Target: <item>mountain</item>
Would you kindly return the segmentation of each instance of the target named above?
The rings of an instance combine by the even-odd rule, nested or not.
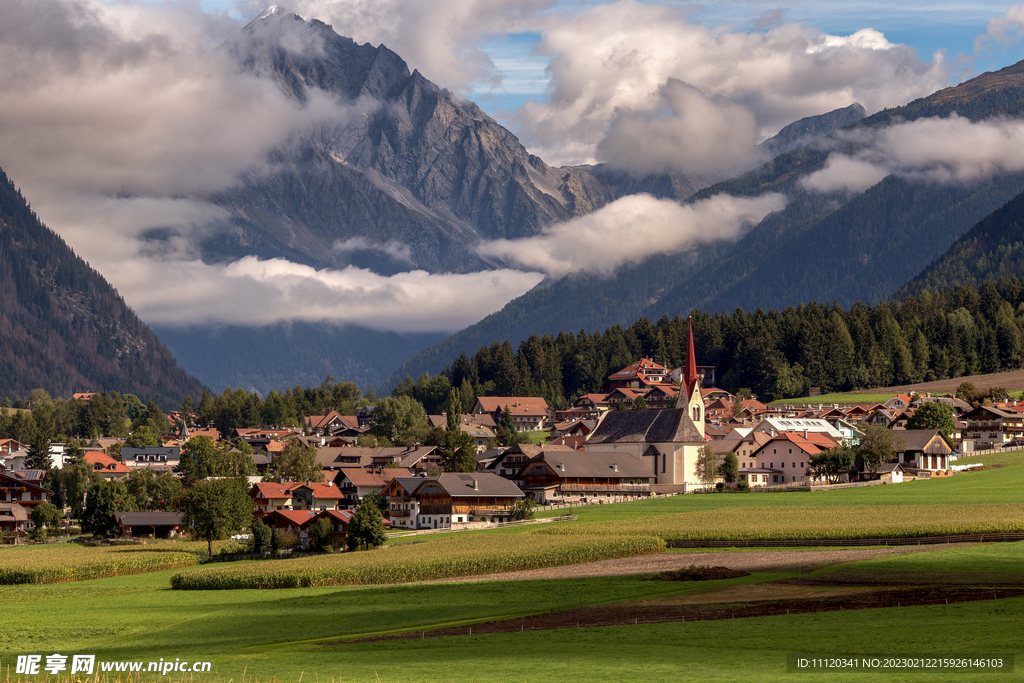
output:
[[[1024,194],[1020,194],[994,212],[987,216],[951,245],[948,250],[898,291],[896,296],[901,299],[918,293],[924,290],[935,290],[964,285],[972,285],[979,288],[984,282],[1006,277],[1020,277],[1024,272]]]
[[[114,288],[98,273],[74,253],[58,235],[42,224],[6,174],[0,169],[0,396],[25,397],[34,388],[45,388],[51,395],[69,397],[76,392],[113,390],[136,395],[145,402],[151,398],[166,411],[179,406],[186,393],[198,400],[204,390],[201,384],[178,366],[171,354],[147,326],[131,310]]]
[[[866,117],[866,110],[858,102],[847,107],[835,110],[826,114],[802,119],[786,126],[778,134],[758,145],[766,157],[770,159],[814,142],[829,135],[833,132],[859,122]]]
[[[627,325],[642,315],[652,320],[700,309],[708,312],[793,306],[805,301],[836,301],[843,305],[887,298],[985,216],[1024,190],[1024,174],[1003,174],[970,185],[927,184],[892,175],[866,191],[852,194],[808,192],[799,181],[824,167],[833,148],[855,153],[858,144],[832,136],[820,144],[811,144],[786,152],[754,170],[695,192],[690,202],[720,194],[756,196],[772,190],[788,196],[786,209],[770,215],[735,242],[720,241],[701,246],[685,254],[654,257],[637,266],[623,267],[612,278],[578,275],[527,293],[491,316],[411,358],[388,380],[389,387],[407,375],[438,372],[463,351],[469,353],[495,340],[508,340],[514,345],[531,334],[557,334],[559,330],[600,329],[614,324]],[[1024,110],[1024,61],[994,73],[987,73],[903,106],[876,113],[853,124],[848,130],[868,130],[896,122],[956,114],[975,121],[993,117],[1018,115]],[[798,126],[786,139],[800,139]]]

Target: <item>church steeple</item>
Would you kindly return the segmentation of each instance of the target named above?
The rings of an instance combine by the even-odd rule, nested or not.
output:
[[[695,385],[699,383],[699,377],[697,372],[694,346],[692,328],[692,320],[688,320],[689,330],[686,368],[684,372],[682,385],[686,390],[688,394],[692,393]]]

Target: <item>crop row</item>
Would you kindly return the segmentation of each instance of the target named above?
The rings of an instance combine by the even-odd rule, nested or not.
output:
[[[290,588],[313,586],[391,584],[551,567],[661,552],[665,545],[660,539],[640,536],[585,537],[572,538],[523,534],[510,535],[502,534],[443,539],[423,543],[398,545],[370,552],[359,552],[241,565],[203,568],[175,574],[171,579],[172,588],[192,590]]]
[[[970,534],[1024,532],[1024,504],[977,504],[970,505],[807,506],[747,507],[669,514],[622,521],[598,522],[551,527],[534,532],[539,535],[600,536],[611,534],[631,535],[636,534],[655,536],[666,541],[687,540],[755,540],[873,538],[889,537],[900,538]]]
[[[199,548],[205,549],[205,544],[191,543],[169,543],[152,546],[120,546],[86,547],[72,544],[29,546],[6,549],[0,552],[0,585],[35,583],[58,583],[116,576],[192,566],[200,561]]]

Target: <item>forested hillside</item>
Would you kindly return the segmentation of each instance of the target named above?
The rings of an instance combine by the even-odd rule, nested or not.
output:
[[[201,395],[202,386],[177,365],[172,355],[105,279],[74,253],[61,238],[40,222],[9,178],[0,169],[0,396],[25,397],[34,388],[43,388],[55,396],[69,397],[76,392],[112,390],[154,400],[165,409],[178,405],[186,394]]]
[[[1024,278],[1005,278],[996,282],[919,294],[901,301],[888,301],[872,306],[858,303],[850,307],[812,303],[780,310],[710,314],[696,311],[692,317],[697,364],[717,366],[718,385],[732,392],[748,387],[763,401],[802,395],[809,387],[820,387],[823,393],[902,384],[1017,369],[1024,363]],[[580,332],[528,337],[514,350],[508,342],[492,344],[453,359],[444,373],[447,383],[460,388],[465,380],[477,395],[544,395],[552,406],[564,406],[578,395],[597,391],[608,375],[645,356],[672,368],[685,362],[687,320],[663,317],[654,324],[643,317],[627,328],[614,326],[597,333]],[[433,379],[423,376],[417,384],[434,384]]]
[[[981,221],[959,239],[939,258],[903,287],[896,296],[901,297],[914,294],[922,290],[968,284],[979,286],[985,281],[1005,277],[1015,277],[1024,274],[1024,194],[1021,194]]]

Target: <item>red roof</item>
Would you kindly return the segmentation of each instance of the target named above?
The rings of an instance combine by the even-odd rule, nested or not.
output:
[[[478,397],[478,403],[483,410],[489,413],[494,413],[499,410],[503,411],[507,408],[509,413],[513,416],[542,416],[547,414],[548,406],[545,399],[541,397]]]
[[[122,474],[128,474],[132,471],[122,463],[98,451],[87,451],[83,456],[85,461],[93,466],[94,470]],[[99,464],[99,469],[96,468]]]

